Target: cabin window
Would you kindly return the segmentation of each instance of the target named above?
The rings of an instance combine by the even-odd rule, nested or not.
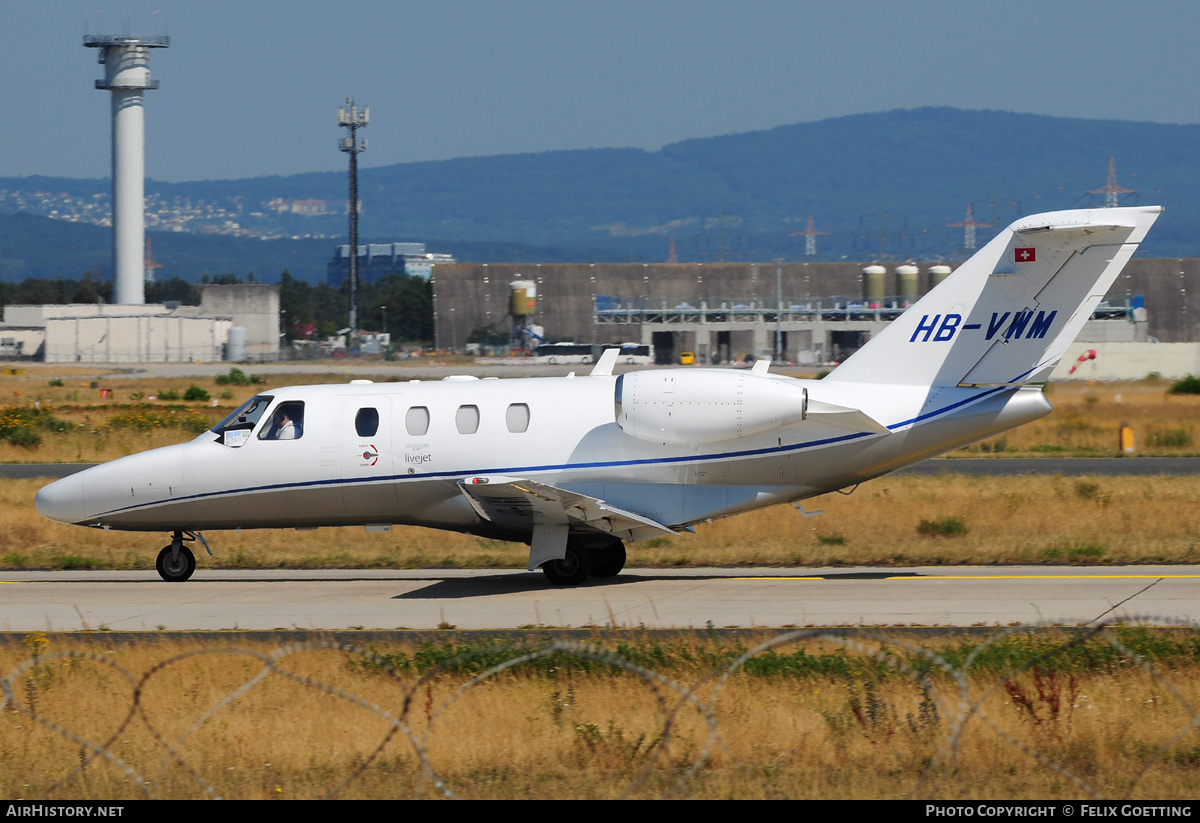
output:
[[[234,448],[242,446],[250,437],[252,431],[274,399],[270,396],[256,396],[244,404],[211,429],[211,432],[218,436],[218,442]]]
[[[271,414],[270,422],[259,433],[259,440],[294,440],[302,438],[304,421],[304,402],[283,402],[278,405]]]
[[[506,414],[506,422],[508,430],[513,433],[523,433],[528,430],[530,419],[530,412],[527,404],[519,403],[509,405]]]
[[[355,426],[357,434],[361,437],[372,437],[377,433],[379,425],[379,413],[377,409],[373,408],[362,408],[357,413],[355,420]]]
[[[473,434],[477,432],[479,425],[480,416],[478,407],[473,405],[465,405],[459,407],[456,413],[456,426],[460,434]]]
[[[428,432],[430,420],[430,415],[427,407],[411,407],[407,412],[405,418],[405,424],[408,434],[412,436],[423,436]]]

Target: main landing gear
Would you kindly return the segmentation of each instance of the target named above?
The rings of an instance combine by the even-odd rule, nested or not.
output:
[[[163,580],[170,582],[182,582],[188,580],[194,572],[196,567],[196,560],[190,549],[183,545],[184,531],[174,531],[172,538],[172,542],[161,550],[156,561],[156,568]],[[191,532],[187,532],[187,539],[195,539]]]
[[[615,577],[623,569],[627,556],[623,541],[613,540],[600,546],[588,545],[578,538],[572,536],[568,541],[565,558],[552,560],[541,565],[542,572],[551,583],[561,586],[572,586],[579,585],[590,576],[608,578]]]

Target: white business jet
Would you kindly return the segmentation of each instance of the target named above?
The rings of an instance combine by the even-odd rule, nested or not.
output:
[[[1026,217],[1012,224],[822,381],[770,375],[765,360],[748,371],[678,368],[611,374],[618,350],[607,349],[588,376],[495,380],[461,376],[438,381],[286,387],[256,396],[213,428],[190,442],[125,457],[54,482],[37,492],[36,507],[47,519],[96,528],[173,533],[156,564],[163,579],[182,582],[193,574],[196,559],[183,542],[203,538],[202,530],[364,525],[369,532],[401,524],[445,529],[530,544],[528,565],[561,586],[619,574],[626,560],[625,542],[676,533],[700,522],[839,490],[1042,417],[1052,409],[1040,388],[1161,212],[1159,206],[1054,212]]]

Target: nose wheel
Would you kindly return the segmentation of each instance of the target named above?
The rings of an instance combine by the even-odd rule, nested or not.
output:
[[[171,543],[163,548],[157,557],[156,568],[163,580],[170,582],[182,582],[188,580],[194,572],[196,567],[196,561],[192,551],[182,544],[182,536],[181,532],[176,532]]]

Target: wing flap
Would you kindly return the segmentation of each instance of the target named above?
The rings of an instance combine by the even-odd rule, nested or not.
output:
[[[653,536],[678,534],[673,529],[639,514],[607,504],[603,500],[527,479],[501,476],[482,476],[460,481],[458,487],[480,517],[502,527],[517,530],[529,530],[546,525],[585,526],[623,539],[638,540]]]

